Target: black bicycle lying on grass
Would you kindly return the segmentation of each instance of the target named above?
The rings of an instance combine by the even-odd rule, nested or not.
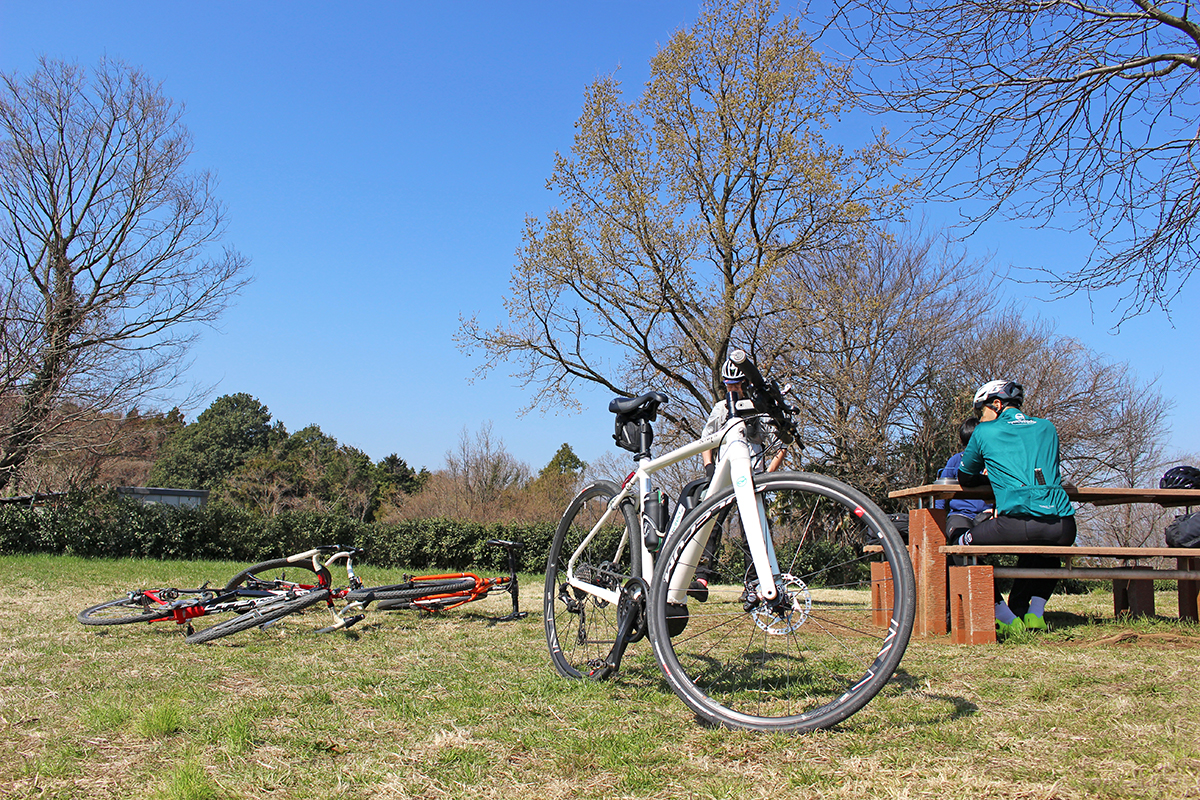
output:
[[[513,611],[498,621],[521,619],[528,613],[519,610],[519,584],[516,572],[517,553],[524,547],[523,543],[491,539],[488,544],[506,549],[510,574],[489,579],[465,572],[425,576],[406,576],[403,583],[366,588],[354,572],[353,560],[363,549],[328,544],[286,557],[261,562],[239,572],[220,589],[210,589],[207,583],[196,590],[165,587],[129,590],[125,596],[84,609],[76,618],[84,625],[98,626],[171,621],[185,627],[187,642],[200,644],[255,627],[262,627],[324,601],[334,621],[316,632],[323,633],[345,630],[364,618],[367,606],[376,601],[378,610],[413,609],[430,613],[453,608],[486,597],[494,588],[511,594]],[[342,563],[346,569],[348,586],[333,589],[330,568]],[[196,631],[194,620],[204,617],[233,614],[206,628]],[[302,573],[300,582],[288,579],[288,571]]]

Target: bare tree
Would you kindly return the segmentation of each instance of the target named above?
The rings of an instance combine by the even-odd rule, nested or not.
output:
[[[529,466],[509,453],[502,439],[494,436],[491,422],[485,422],[473,436],[463,428],[456,448],[445,453],[446,468],[432,473],[419,492],[393,499],[381,516],[384,522],[440,517],[468,520],[488,524],[499,522],[557,521],[566,503],[559,493],[545,491],[545,484],[539,487],[532,481]]]
[[[1157,486],[1160,477],[1170,462],[1166,455],[1166,414],[1170,406],[1160,395],[1131,391],[1118,399],[1108,411],[1113,418],[1112,433],[1102,476],[1105,485],[1136,487]],[[1089,544],[1127,546],[1154,546],[1164,544],[1164,530],[1175,511],[1148,504],[1101,507],[1082,506],[1079,510],[1082,539]]]
[[[95,413],[88,415],[72,412],[75,419],[69,431],[63,431],[62,438],[69,438],[73,445],[71,450],[43,449],[28,459],[21,471],[21,491],[54,492],[89,486],[143,486],[164,442],[184,425],[182,415],[176,408],[167,414],[155,413],[141,414],[137,408],[125,413]]]
[[[1054,277],[1059,291],[1066,293],[1122,287],[1121,305],[1127,317],[1157,306],[1166,309],[1197,266],[1197,221],[1200,217],[1200,172],[1196,165],[1200,26],[1189,19],[1190,1],[1157,3],[1136,0],[838,0],[833,24],[865,61],[857,87],[871,108],[913,115],[914,150],[928,154],[924,177],[942,199],[984,198],[978,221],[1002,211],[1035,224],[1088,231],[1094,247],[1084,267]]]
[[[243,284],[244,258],[232,250],[211,253],[224,232],[223,210],[211,193],[212,176],[185,171],[192,144],[179,106],[141,71],[116,61],[104,60],[89,74],[78,66],[44,59],[36,72],[24,77],[6,73],[0,81],[0,265],[5,365],[0,400],[0,490],[8,486],[31,455],[48,447],[70,446],[67,435],[80,415],[129,407],[177,383],[198,323],[212,323]]]
[[[469,504],[481,506],[496,503],[507,490],[520,488],[529,481],[531,474],[528,466],[510,454],[501,439],[494,437],[492,424],[489,420],[483,424],[472,438],[465,428],[461,431],[457,449],[446,453],[447,473],[462,489]]]
[[[651,61],[651,76],[638,103],[624,104],[616,77],[601,78],[588,88],[571,155],[557,157],[549,184],[563,204],[542,219],[529,219],[506,303],[508,323],[488,330],[475,319],[464,320],[459,344],[484,351],[484,371],[512,358],[525,385],[538,388],[530,407],[567,404],[577,384],[597,384],[618,395],[635,395],[652,386],[676,395],[662,413],[688,430],[704,417],[720,392],[719,370],[732,343],[767,355],[752,337],[761,323],[762,299],[786,279],[789,260],[851,238],[896,205],[902,186],[881,184],[876,178],[900,157],[881,137],[854,154],[824,142],[821,134],[843,107],[846,71],[822,62],[794,18],[771,19],[777,4],[763,0],[706,3],[692,29],[676,33]]]
[[[796,377],[807,466],[840,476],[863,489],[883,495],[901,470],[894,457],[898,442],[917,436],[932,408],[942,414],[944,385],[955,378],[957,354],[980,318],[986,318],[992,307],[984,268],[941,235],[928,235],[914,229],[893,234],[881,230],[859,245],[834,248],[790,260],[782,293],[770,298],[772,313],[761,315],[773,324],[759,335],[780,358],[777,364],[764,363],[771,373]]]
[[[1073,338],[1059,335],[1047,320],[1028,320],[1010,307],[980,323],[971,338],[961,343],[957,371],[963,376],[962,393],[968,399],[975,388],[988,380],[1004,378],[1021,381],[1026,391],[1025,410],[1054,422],[1059,432],[1065,476],[1077,484],[1128,485],[1160,459],[1166,438],[1166,417],[1172,405],[1159,392],[1154,381],[1139,380],[1126,363],[1113,363]]]

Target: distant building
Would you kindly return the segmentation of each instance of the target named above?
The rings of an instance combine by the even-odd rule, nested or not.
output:
[[[0,504],[9,505],[27,506],[31,508],[37,508],[44,505],[48,502],[66,496],[66,493],[56,492],[57,493],[36,494],[20,496],[13,496],[0,498]]]
[[[190,507],[205,506],[209,494],[209,490],[194,490],[167,488],[135,487],[118,487],[116,491],[122,496],[136,500],[144,504],[160,504],[181,507]]]
[[[117,487],[116,490],[120,496],[134,500],[143,504],[160,504],[178,507],[196,507],[205,505],[209,494],[209,490],[194,490],[167,488],[137,487]],[[5,497],[0,498],[0,505],[21,505],[36,508],[69,495],[65,491],[21,496]]]

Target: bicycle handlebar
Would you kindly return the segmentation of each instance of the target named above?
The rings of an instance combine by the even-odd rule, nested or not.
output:
[[[758,401],[767,407],[760,409],[772,419],[775,424],[784,445],[789,445],[798,440],[798,432],[795,423],[791,416],[799,411],[785,401],[783,393],[775,382],[768,384],[755,364],[743,350],[735,349],[729,353],[729,359],[737,364],[756,391]]]

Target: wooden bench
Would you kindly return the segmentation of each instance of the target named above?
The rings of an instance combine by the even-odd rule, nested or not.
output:
[[[1155,614],[1154,580],[1177,581],[1179,615],[1181,619],[1200,620],[1200,550],[1184,548],[1145,547],[1063,547],[998,545],[982,546],[944,545],[937,549],[945,556],[962,556],[968,563],[963,566],[950,565],[948,584],[951,640],[962,645],[995,642],[994,611],[994,581],[998,578],[1050,578],[1113,581],[1114,615],[1144,616]],[[980,557],[990,555],[1024,555],[1054,556],[1061,558],[1064,564],[1057,568],[996,567],[976,564]],[[1162,558],[1175,558],[1176,569],[1157,568],[1129,563]],[[1125,566],[1099,566],[1090,562],[1101,558],[1125,561]]]

